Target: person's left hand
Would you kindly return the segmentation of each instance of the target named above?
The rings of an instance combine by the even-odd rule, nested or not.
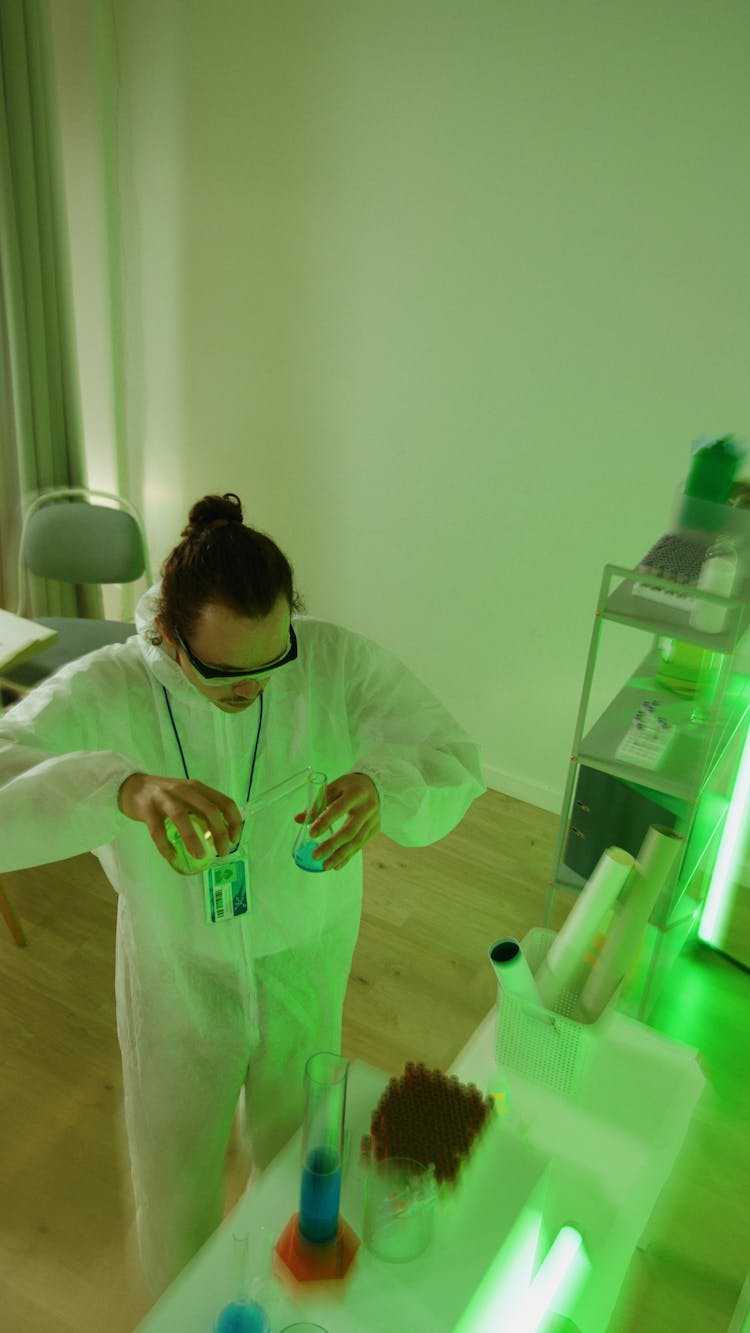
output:
[[[311,836],[316,839],[335,822],[348,813],[349,818],[334,836],[320,845],[313,854],[313,859],[325,861],[324,869],[340,869],[380,831],[380,814],[378,793],[374,783],[367,775],[360,773],[348,773],[326,785],[326,807],[310,828]],[[295,822],[304,823],[305,811],[295,815]]]

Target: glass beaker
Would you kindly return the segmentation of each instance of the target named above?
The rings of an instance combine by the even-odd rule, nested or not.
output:
[[[211,829],[202,817],[191,813],[189,818],[199,840],[205,845],[206,851],[202,857],[197,858],[188,850],[178,829],[171,819],[165,818],[164,825],[167,838],[174,849],[174,854],[170,862],[172,868],[182,875],[192,875],[201,872],[216,859],[217,853]]]
[[[380,1259],[395,1262],[405,1262],[420,1256],[432,1241],[437,1194],[434,1167],[406,1157],[393,1157],[372,1161],[366,1176],[363,1236],[366,1247]]]
[[[347,1058],[328,1052],[321,1052],[310,1057],[305,1066],[305,1110],[302,1139],[302,1172],[299,1215],[299,1232],[309,1242],[321,1245],[332,1244],[338,1236],[348,1064]]]
[[[313,852],[317,849],[318,843],[310,834],[310,826],[322,813],[325,808],[327,779],[325,773],[311,771],[308,775],[305,819],[296,837],[292,852],[293,858],[298,867],[309,872],[319,872],[325,869],[323,862],[313,860]]]

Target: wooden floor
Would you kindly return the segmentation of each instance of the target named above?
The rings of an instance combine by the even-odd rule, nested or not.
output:
[[[116,898],[94,857],[88,856],[3,877],[2,882],[28,937],[28,948],[18,948],[0,919],[1,1054],[0,1101],[0,1328],[19,1333],[131,1333],[150,1306],[138,1269],[122,1112],[122,1084],[114,1005],[114,942]],[[346,999],[343,1052],[398,1074],[408,1058],[446,1069],[494,1002],[497,986],[485,952],[499,934],[522,935],[543,918],[558,817],[490,791],[475,803],[456,832],[430,848],[404,850],[380,835],[365,850],[365,909]],[[636,1252],[610,1333],[725,1333],[750,1264],[750,1113],[748,1067],[750,1044],[749,976],[703,949],[679,960],[652,1020],[653,1026],[700,1049],[709,1086],[697,1110],[689,1136],[657,1207],[656,1224],[647,1252]],[[227,1212],[245,1187],[248,1164],[233,1140],[227,1153]],[[558,895],[552,926],[558,926],[571,905]]]

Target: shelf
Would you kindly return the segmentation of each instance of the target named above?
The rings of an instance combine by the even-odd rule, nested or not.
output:
[[[605,569],[609,575],[621,577],[624,581],[609,596],[600,613],[602,618],[660,635],[679,638],[714,652],[732,653],[739,639],[750,624],[750,580],[731,598],[719,599],[726,608],[725,629],[719,634],[702,633],[690,625],[690,605],[699,593],[694,585],[677,584],[646,573],[608,564]],[[687,601],[688,605],[668,605],[637,594],[634,590],[638,583]]]
[[[672,961],[695,933],[727,832],[727,820],[750,725],[750,676],[741,642],[750,630],[750,512],[678,494],[669,532],[708,544],[728,536],[737,546],[739,581],[731,596],[716,595],[692,583],[680,583],[651,571],[608,564],[603,568],[555,850],[544,925],[550,926],[555,892],[582,893],[593,857],[620,836],[629,844],[635,840],[644,822],[671,823],[685,840],[679,862],[652,910],[635,975],[627,988],[627,1011],[645,1023]],[[672,730],[670,744],[654,768],[634,762],[623,743],[643,702],[651,699]],[[683,697],[660,683],[660,677],[679,688],[681,676],[688,687],[691,669],[705,674],[704,686],[693,699]],[[582,822],[575,817],[576,783],[592,793]],[[697,629],[690,622],[703,607],[708,612],[704,623],[722,623],[720,634]],[[618,630],[604,632],[608,622],[638,631],[650,641],[636,640]],[[606,646],[606,675],[596,672],[601,639]],[[572,828],[590,842],[578,856]],[[567,852],[584,873],[580,875],[564,863]],[[662,671],[664,655],[674,656],[674,661]],[[611,691],[628,675],[614,698]],[[593,770],[584,783],[581,770]]]
[[[555,889],[559,889],[579,891],[584,887],[587,881],[583,877],[572,870],[563,862],[561,862],[553,886]]]
[[[683,903],[689,898],[703,903],[708,888],[704,881],[710,878],[720,843],[729,806],[728,800],[708,792],[701,799],[681,865],[678,884],[669,891],[668,900],[660,898],[651,916],[651,923],[663,931],[671,929]]]
[[[658,647],[650,652],[630,679],[582,739],[573,758],[577,762],[642,787],[690,802],[696,799],[707,778],[750,711],[750,690],[746,677],[736,675],[727,684],[721,706],[713,722],[705,725],[690,722],[695,700],[683,699],[660,686],[655,675],[661,655]],[[660,766],[652,770],[616,758],[616,752],[641,702],[644,697],[658,698],[662,715],[679,730]]]
[[[660,929],[649,922],[636,965],[615,1007],[619,1012],[645,1022],[675,961],[679,956],[692,933],[700,914],[702,904],[690,899],[689,910],[685,910],[672,920],[666,929]]]

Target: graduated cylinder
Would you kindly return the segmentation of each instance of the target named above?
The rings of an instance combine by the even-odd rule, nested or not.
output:
[[[323,1052],[311,1056],[305,1066],[305,1115],[302,1140],[302,1173],[300,1197],[299,1230],[306,1241],[324,1246],[336,1240],[339,1221],[348,1061],[339,1055]]]
[[[299,1211],[293,1214],[275,1246],[275,1253],[282,1264],[277,1273],[284,1281],[288,1276],[296,1283],[339,1281],[346,1278],[360,1246],[360,1239],[340,1214],[348,1061],[341,1056],[327,1051],[310,1056],[305,1067],[305,1112],[302,1130],[302,1169]]]

